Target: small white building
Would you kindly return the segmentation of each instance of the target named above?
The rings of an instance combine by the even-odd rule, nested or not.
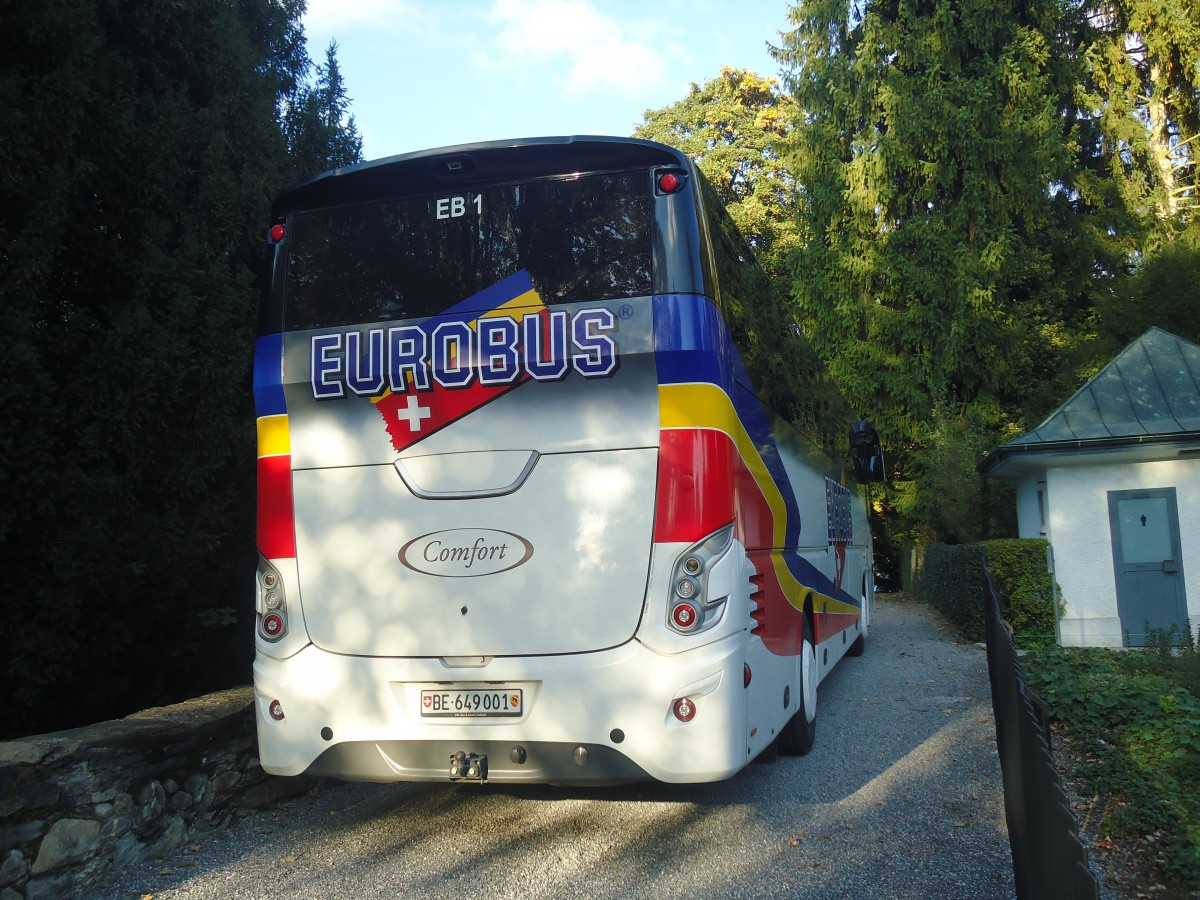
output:
[[[1148,630],[1188,629],[1194,639],[1200,624],[1200,346],[1153,327],[1125,349],[1033,431],[1000,445],[979,467],[984,476],[1013,479],[1016,483],[1019,537],[1043,537],[1050,541],[1053,567],[1065,609],[1058,626],[1059,642],[1066,646],[1139,646],[1146,643]]]

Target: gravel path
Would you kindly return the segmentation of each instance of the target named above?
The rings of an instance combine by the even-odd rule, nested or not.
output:
[[[751,766],[729,781],[706,785],[643,785],[603,789],[489,786],[325,784],[320,793],[250,817],[220,836],[210,835],[164,859],[122,872],[117,882],[91,896],[121,898],[429,897],[434,898],[759,898],[1012,898],[1014,890],[984,650],[960,642],[929,608],[889,596],[879,601],[865,657],[843,661],[819,692],[817,745],[810,756]]]

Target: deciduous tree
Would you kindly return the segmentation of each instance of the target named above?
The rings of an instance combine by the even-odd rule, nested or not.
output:
[[[773,275],[781,274],[785,257],[800,245],[799,219],[796,213],[797,185],[781,159],[776,143],[790,131],[795,116],[793,99],[780,91],[777,81],[746,70],[725,67],[718,77],[700,86],[694,84],[685,98],[665,108],[646,111],[634,136],[670,144],[695,159],[751,245],[760,263]]]

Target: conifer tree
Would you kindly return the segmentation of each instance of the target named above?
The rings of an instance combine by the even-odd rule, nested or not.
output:
[[[337,42],[332,40],[327,48],[325,63],[317,66],[315,83],[302,85],[285,113],[284,122],[295,177],[305,177],[331,168],[353,164],[362,160],[362,137],[358,132],[354,116],[349,113],[350,102],[337,59]]]
[[[247,387],[268,199],[286,179],[286,151],[277,111],[305,65],[298,26],[303,0],[196,0],[183,4],[52,1],[5,6],[0,47],[0,303],[7,317],[7,377],[0,385],[0,484],[0,555],[7,561],[0,603],[0,692],[6,700],[0,733],[6,736],[72,725],[187,696],[216,677],[245,681],[251,656],[248,625],[214,639],[213,625],[234,616],[253,565],[253,419]]]
[[[1053,330],[1079,313],[1086,273],[1072,227],[1073,208],[1066,190],[1072,166],[1072,72],[1054,49],[1060,17],[1054,0],[1019,3],[890,0],[868,4],[857,18],[841,3],[812,0],[793,8],[794,30],[786,35],[776,57],[792,67],[788,80],[801,111],[793,169],[804,190],[803,209],[812,238],[794,260],[795,296],[803,326],[856,404],[868,410],[893,439],[913,440],[931,410],[931,386],[944,387],[962,400],[1001,410],[1025,397],[1044,369]]]
[[[1046,388],[1059,368],[1061,334],[1086,312],[1089,249],[1075,226],[1071,189],[1077,71],[1056,44],[1063,24],[1057,0],[880,0],[852,5],[832,0],[804,0],[790,10],[794,27],[776,51],[800,111],[794,154],[784,158],[803,188],[801,208],[810,240],[793,258],[794,297],[802,327],[853,404],[876,423],[903,475],[924,443],[936,396],[951,397],[993,433],[1030,406],[1046,405]]]

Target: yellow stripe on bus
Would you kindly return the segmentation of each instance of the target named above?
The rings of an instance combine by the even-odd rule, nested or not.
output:
[[[729,397],[722,389],[710,383],[660,385],[660,427],[664,429],[713,429],[727,434],[733,441],[741,458],[762,491],[772,513],[772,538],[775,546],[782,546],[786,533],[786,508],[782,495],[754,443],[740,421]]]
[[[257,436],[258,458],[290,454],[290,430],[287,414],[260,417],[257,421]]]
[[[468,323],[469,327],[476,332],[478,322],[483,319],[508,315],[522,309],[538,310],[546,308],[544,304],[536,290],[530,290],[482,314],[476,319]]]

